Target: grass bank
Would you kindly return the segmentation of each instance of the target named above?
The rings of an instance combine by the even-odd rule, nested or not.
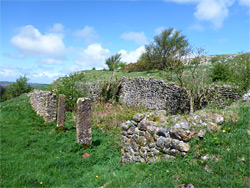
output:
[[[120,147],[117,141],[116,131],[109,131],[109,128],[104,132],[97,126],[105,126],[103,122],[110,122],[104,118],[109,117],[113,114],[101,117],[99,113],[103,110],[101,107],[95,106],[99,119],[92,118],[93,124],[93,145],[85,151],[76,141],[75,124],[72,118],[67,118],[66,123],[66,132],[61,133],[56,131],[56,122],[49,123],[45,123],[42,118],[37,116],[31,108],[27,96],[22,96],[0,104],[1,116],[0,115],[1,150],[0,187],[7,187],[107,187],[174,187],[180,184],[186,184],[191,183],[196,187],[249,187],[250,173],[250,145],[249,141],[250,137],[246,130],[249,129],[250,109],[246,104],[236,109],[239,113],[240,119],[234,123],[227,123],[223,124],[221,131],[215,134],[207,134],[203,140],[194,139],[191,144],[191,150],[189,154],[183,158],[178,157],[174,160],[170,161],[159,161],[148,165],[144,163],[120,166]],[[131,115],[126,109],[122,109],[117,112],[116,119],[120,117],[119,113]],[[82,153],[90,153],[89,159],[82,158]],[[199,157],[206,155],[210,157],[206,160]],[[113,128],[118,131],[120,128]],[[67,117],[72,117],[68,113]]]

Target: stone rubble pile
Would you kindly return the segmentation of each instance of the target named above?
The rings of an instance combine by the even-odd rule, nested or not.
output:
[[[207,131],[215,132],[221,129],[218,125],[223,123],[224,119],[220,114],[216,114],[202,115],[194,114],[184,118],[180,116],[172,116],[168,119],[164,115],[167,111],[162,110],[154,113],[136,114],[134,115],[133,119],[126,122],[122,124],[122,141],[123,147],[121,151],[121,160],[122,164],[130,163],[134,161],[137,162],[143,162],[150,163],[159,159],[171,159],[178,155],[185,156],[190,149],[189,141],[195,136],[202,138],[204,137]],[[171,124],[173,126],[168,126]]]

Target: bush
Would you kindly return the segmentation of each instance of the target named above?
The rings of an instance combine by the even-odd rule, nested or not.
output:
[[[8,86],[5,91],[1,98],[1,101],[5,101],[10,99],[13,98],[20,96],[21,94],[30,92],[33,88],[34,87],[32,87],[27,83],[29,79],[24,75],[25,76],[20,76],[17,80],[16,78],[16,82]]]
[[[111,100],[115,100],[117,103],[119,100],[119,95],[120,83],[120,79],[118,79],[116,75],[115,77],[113,73],[108,81],[107,79],[99,83],[100,84],[99,86],[100,100],[104,102],[107,102]]]
[[[139,60],[135,63],[131,63],[124,66],[122,69],[123,72],[140,72],[153,70],[157,70],[158,68],[157,64],[152,63],[144,59],[143,60]]]
[[[211,75],[213,82],[218,81],[226,81],[230,84],[237,86],[239,90],[243,91],[247,91],[250,87],[250,53],[246,53],[246,54],[239,55],[238,57],[233,59],[233,60],[227,62],[215,63],[213,65],[211,69]]]
[[[211,69],[211,75],[210,75],[213,81],[213,82],[218,81],[226,81],[228,80],[228,76],[230,71],[228,63],[224,62],[216,62],[218,63],[214,63]]]
[[[1,85],[0,86],[0,98],[2,98],[3,94],[4,94],[6,89],[4,89],[6,88]]]
[[[66,97],[66,109],[69,111],[74,111],[76,108],[76,103],[78,98],[87,96],[88,90],[87,86],[85,83],[85,77],[84,73],[78,73],[80,72],[76,73],[72,73],[66,76],[61,78],[55,86],[54,89],[52,86],[50,90],[51,90],[57,94],[57,98],[59,95],[60,94],[64,94]]]
[[[230,71],[228,76],[231,83],[237,86],[238,86],[239,90],[243,91],[244,92],[248,91],[250,88],[250,53],[246,53],[246,54],[239,55],[238,57],[234,59],[232,64],[230,67]]]

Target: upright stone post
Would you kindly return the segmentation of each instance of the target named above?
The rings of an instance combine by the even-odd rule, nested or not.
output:
[[[77,138],[77,142],[81,144],[86,148],[88,145],[92,143],[91,124],[91,100],[88,98],[79,98],[77,101],[77,115],[76,126]]]
[[[57,118],[57,127],[58,131],[64,131],[65,129],[64,123],[65,121],[65,110],[66,100],[66,96],[62,94],[60,94],[59,97],[58,103]]]

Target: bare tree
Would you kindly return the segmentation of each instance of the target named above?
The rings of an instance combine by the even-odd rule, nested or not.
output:
[[[190,99],[190,111],[191,115],[194,111],[195,109],[195,105],[196,103],[196,108],[200,109],[202,105],[202,102],[205,96],[206,91],[205,86],[210,80],[210,79],[205,73],[206,69],[200,67],[201,60],[204,55],[204,49],[200,48],[198,48],[194,50],[190,50],[188,54],[184,55],[180,54],[174,58],[172,59],[171,64],[170,66],[173,72],[177,77],[180,86],[185,89]],[[186,71],[188,66],[189,71]]]

